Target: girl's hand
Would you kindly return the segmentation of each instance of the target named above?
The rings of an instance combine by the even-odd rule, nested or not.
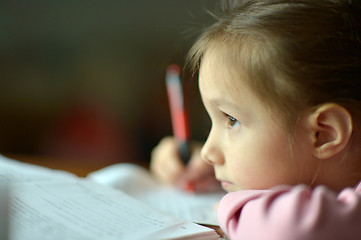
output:
[[[200,156],[200,151],[202,147],[202,144],[198,142],[191,143],[191,152],[192,152],[190,161],[188,165],[184,166],[179,156],[176,142],[173,137],[165,137],[160,142],[152,151],[150,169],[153,174],[163,182],[169,183],[191,192],[205,192],[219,190],[221,189],[220,185],[215,179],[213,167],[202,160]]]

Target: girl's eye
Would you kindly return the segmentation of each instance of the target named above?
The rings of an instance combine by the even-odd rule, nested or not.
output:
[[[232,127],[232,128],[237,126],[241,124],[240,123],[238,120],[231,116],[227,115],[228,119],[228,126]]]

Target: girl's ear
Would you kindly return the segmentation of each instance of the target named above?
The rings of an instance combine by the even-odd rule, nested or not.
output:
[[[322,105],[309,115],[308,120],[309,128],[312,133],[312,142],[313,140],[312,152],[314,156],[320,159],[327,159],[332,157],[344,150],[348,144],[352,134],[353,128],[352,122],[352,118],[349,112],[343,107],[336,104],[330,103]]]

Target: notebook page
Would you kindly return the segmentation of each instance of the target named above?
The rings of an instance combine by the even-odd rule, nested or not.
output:
[[[65,171],[59,170],[55,170],[44,167],[39,166],[18,161],[10,159],[0,154],[0,183],[10,183],[19,182],[17,183],[28,182],[46,181],[55,180],[74,180],[78,177],[71,173]]]
[[[68,239],[83,240],[102,239],[106,240],[121,239],[149,239],[148,236],[153,236],[157,239],[185,239],[193,239],[192,236],[213,239],[218,239],[218,235],[212,230],[160,212],[117,190],[78,177],[70,173],[25,163],[10,159],[0,155],[0,185],[1,189],[0,210],[1,216],[9,215],[9,219],[3,218],[5,225],[0,221],[1,232],[0,239],[21,240],[56,240]],[[4,194],[3,186],[8,194]],[[4,233],[9,231],[9,235]]]
[[[7,184],[2,184],[0,183],[0,228],[0,239],[3,240],[8,240],[8,220],[9,222],[8,215],[8,203],[9,193]]]
[[[111,240],[120,239],[146,239],[150,236],[157,236],[157,239],[170,239],[169,234],[175,238],[205,232],[212,232],[208,229],[159,212],[118,191],[103,186],[96,183],[83,180],[75,183],[65,182],[46,182],[15,184],[11,185],[10,208],[10,240],[23,240],[46,239],[51,240],[72,239],[76,240],[91,239]],[[162,233],[160,238],[156,232]]]
[[[140,200],[157,209],[170,213],[175,216],[199,223],[213,225],[218,225],[216,216],[215,205],[223,196],[225,192],[198,194],[190,194],[184,191],[157,181],[151,176],[147,170],[136,165],[122,163],[120,164],[115,164],[94,172],[88,175],[87,178],[99,183],[110,186],[123,191],[131,196]]]

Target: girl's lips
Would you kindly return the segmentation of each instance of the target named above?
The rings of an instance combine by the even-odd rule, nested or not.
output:
[[[220,180],[222,187],[222,188],[226,190],[226,189],[230,189],[228,188],[233,184],[231,182]]]

